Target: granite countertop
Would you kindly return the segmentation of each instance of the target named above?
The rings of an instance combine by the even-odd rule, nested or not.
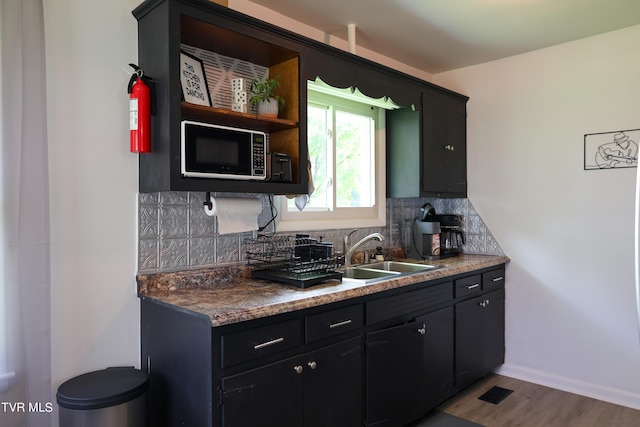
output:
[[[168,273],[141,274],[137,277],[140,299],[148,298],[186,310],[192,311],[209,317],[213,327],[221,326],[289,312],[364,296],[421,282],[445,277],[502,264],[509,262],[509,258],[505,256],[462,254],[456,257],[426,262],[443,268],[398,277],[380,282],[363,285],[346,281],[342,282],[335,280],[304,289],[290,285],[249,278],[245,266],[224,267]]]

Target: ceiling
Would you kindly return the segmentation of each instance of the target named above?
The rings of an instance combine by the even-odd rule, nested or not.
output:
[[[250,0],[258,4],[342,39],[348,39],[347,25],[355,24],[356,54],[358,47],[366,48],[432,74],[482,63],[607,32],[640,24],[640,1],[636,0]]]

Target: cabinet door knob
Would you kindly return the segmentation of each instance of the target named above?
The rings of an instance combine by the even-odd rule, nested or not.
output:
[[[293,368],[294,370],[297,374],[301,374],[303,371],[303,367],[301,365],[297,365]]]
[[[311,361],[306,364],[313,370],[316,369],[317,365],[315,361]]]
[[[455,147],[451,145],[448,145],[444,146],[444,149],[448,151],[454,151],[455,149]]]
[[[418,329],[418,331],[421,335],[425,335],[426,333],[426,325],[424,324],[422,324],[422,327]]]

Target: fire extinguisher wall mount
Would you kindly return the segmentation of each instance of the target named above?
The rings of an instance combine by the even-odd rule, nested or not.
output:
[[[129,104],[130,130],[130,151],[134,153],[151,153],[151,115],[155,112],[153,106],[153,83],[150,77],[146,76],[141,68],[134,64],[129,64],[136,71],[132,75],[128,85],[128,93],[130,96]]]

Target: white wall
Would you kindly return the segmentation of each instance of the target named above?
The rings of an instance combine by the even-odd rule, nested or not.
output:
[[[47,98],[51,212],[51,271],[52,380],[54,392],[63,381],[79,374],[116,365],[139,365],[139,305],[136,293],[137,156],[128,152],[128,62],[137,62],[137,22],[130,12],[139,4],[139,0],[96,1],[74,0],[44,0],[47,73]]]
[[[634,169],[583,171],[583,140],[585,134],[640,128],[640,26],[631,28],[477,66],[434,76],[436,83],[468,95],[468,164],[469,198],[511,261],[507,272],[506,363],[500,373],[634,407],[640,409],[640,349],[635,309],[633,250]]]

